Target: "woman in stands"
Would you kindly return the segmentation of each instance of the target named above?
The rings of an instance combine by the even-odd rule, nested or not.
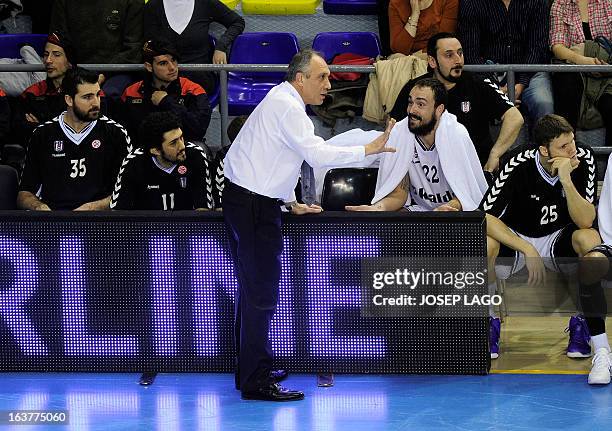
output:
[[[427,42],[431,36],[439,32],[455,32],[457,26],[458,8],[459,0],[390,0],[389,9],[390,45],[393,52],[408,55],[416,53],[426,59],[426,52]]]
[[[222,64],[227,64],[227,53],[234,39],[243,32],[245,25],[243,18],[218,0],[151,0],[145,5],[144,18],[144,26],[145,40],[154,39],[166,39],[176,47],[182,63],[191,64],[196,63],[203,64],[207,63]],[[209,95],[215,89],[215,75],[211,72],[187,72],[183,75],[203,86]],[[213,52],[209,42],[209,26],[213,21],[221,24],[227,29],[218,40]]]
[[[585,65],[596,65],[607,64],[612,55],[610,41],[612,37],[612,3],[608,0],[555,0],[552,5],[550,20],[550,46],[556,59],[574,64]],[[603,124],[606,128],[606,145],[612,145],[612,77],[593,77],[588,74],[566,73],[556,73],[553,78],[555,101],[555,111],[566,118],[575,127],[587,129],[599,127]],[[583,95],[593,102],[590,111],[586,109],[589,105],[585,105]],[[597,110],[602,117],[598,119]],[[596,52],[600,54],[597,59]]]

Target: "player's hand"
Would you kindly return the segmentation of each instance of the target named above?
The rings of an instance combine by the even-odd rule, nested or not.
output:
[[[76,211],[92,211],[96,210],[95,206],[90,202],[87,202],[78,207],[73,210]]]
[[[39,121],[35,115],[30,113],[26,113],[25,116],[27,122],[37,124],[39,123]]]
[[[100,86],[101,87],[104,83],[106,79],[105,75],[101,73],[98,76],[98,83]]]
[[[573,170],[577,168],[579,164],[579,160],[573,160],[569,158],[565,157],[556,157],[552,158],[547,161],[551,164],[553,175],[558,175],[561,181],[565,181],[570,179],[570,175]]]
[[[35,210],[36,211],[51,211],[50,207],[46,204],[44,203],[42,203],[36,207]]]
[[[370,143],[365,145],[365,156],[387,152],[396,152],[396,149],[385,146],[388,141],[391,131],[395,125],[396,120],[392,118],[388,120],[386,130],[378,137]]]
[[[219,50],[215,50],[213,54],[212,60],[213,64],[227,64],[227,56],[225,52]]]
[[[515,105],[517,105],[517,106],[521,104],[521,99],[522,93],[524,90],[526,85],[518,83],[516,84],[515,85]]]
[[[291,214],[298,215],[310,214],[315,213],[320,213],[324,210],[320,206],[313,204],[310,205],[297,203],[291,207]]]
[[[384,211],[382,204],[378,203],[374,205],[359,205],[353,206],[349,205],[345,206],[345,210],[348,211],[362,212],[373,211]]]
[[[544,285],[546,281],[546,270],[542,258],[539,254],[535,248],[525,253],[526,266],[528,270],[528,285],[531,286]]]
[[[158,106],[161,102],[168,94],[166,91],[157,90],[152,93],[151,97],[151,101],[153,105]]]
[[[442,212],[446,212],[459,211],[458,209],[448,204],[443,204],[433,209],[435,210],[432,211]]]
[[[493,173],[493,172],[498,170],[499,169],[500,159],[499,157],[493,156],[490,155],[483,169],[485,171]]]

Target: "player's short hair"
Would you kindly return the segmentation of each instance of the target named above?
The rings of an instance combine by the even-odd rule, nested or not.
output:
[[[533,133],[534,141],[537,146],[544,146],[548,149],[551,142],[558,137],[564,134],[570,133],[574,133],[574,129],[564,117],[554,114],[547,114],[540,118],[535,125]]]
[[[163,55],[169,55],[178,61],[179,57],[178,52],[176,48],[171,42],[164,39],[153,39],[145,42],[142,50],[144,62],[153,63],[155,57]]]
[[[62,88],[65,94],[73,98],[78,92],[78,85],[83,84],[94,84],[98,82],[99,75],[95,72],[79,67],[74,67],[68,70],[62,82]]]
[[[424,78],[417,81],[413,87],[414,88],[430,88],[434,95],[434,107],[436,108],[442,104],[446,106],[448,97],[447,90],[441,82],[434,78]]]
[[[458,39],[457,35],[453,33],[449,32],[439,32],[429,38],[427,45],[427,54],[437,60],[437,48],[438,50],[437,44],[439,40],[446,39]]]
[[[181,122],[177,116],[170,112],[155,112],[148,115],[141,124],[139,136],[140,138],[139,146],[148,151],[153,148],[161,149],[164,140],[163,135],[169,131],[181,128]]]
[[[295,54],[290,63],[288,67],[287,73],[285,79],[286,81],[291,82],[295,81],[297,76],[298,71],[308,75],[310,68],[310,62],[314,56],[318,56],[324,59],[325,58],[323,54],[319,52],[309,48],[301,50]]]
[[[227,135],[229,139],[230,143],[233,143],[241,129],[244,125],[249,116],[246,115],[236,117],[232,120],[228,126],[227,131]]]

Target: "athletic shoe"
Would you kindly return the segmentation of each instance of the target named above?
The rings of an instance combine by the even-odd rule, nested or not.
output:
[[[605,385],[610,383],[612,371],[612,353],[609,352],[607,348],[599,348],[596,352],[592,360],[592,367],[588,377],[588,383],[592,385]]]
[[[592,356],[590,341],[590,333],[586,321],[582,315],[571,316],[568,328],[564,331],[569,332],[569,341],[566,355],[571,358],[584,358]]]
[[[490,342],[490,353],[491,359],[497,359],[499,356],[499,343],[501,328],[501,322],[499,318],[489,317],[489,326],[490,332],[489,336]]]

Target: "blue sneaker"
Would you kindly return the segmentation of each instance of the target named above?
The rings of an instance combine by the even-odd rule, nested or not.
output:
[[[590,341],[590,333],[585,319],[583,315],[571,316],[568,328],[564,331],[569,332],[569,341],[566,355],[571,358],[586,358],[592,356]]]
[[[501,328],[501,322],[499,318],[489,317],[489,327],[490,331],[489,335],[490,345],[490,353],[491,359],[497,359],[499,356],[499,343]]]

